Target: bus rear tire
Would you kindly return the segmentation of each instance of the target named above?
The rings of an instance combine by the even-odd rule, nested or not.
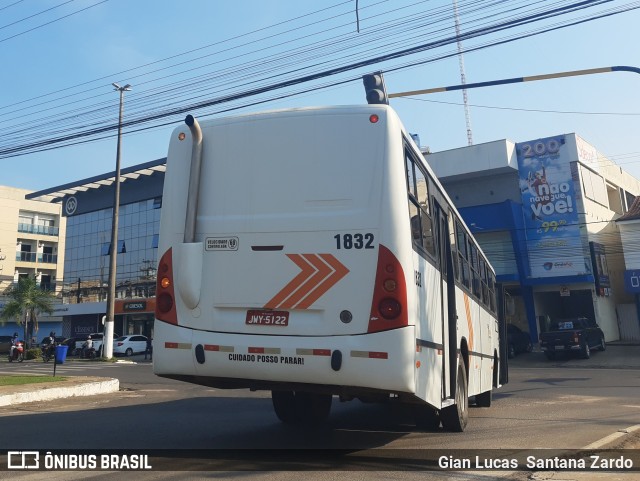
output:
[[[332,402],[332,396],[328,394],[320,394],[304,392],[284,391],[272,391],[272,401],[276,415],[281,421],[287,424],[318,424],[323,421],[329,416]]]
[[[296,406],[294,392],[292,391],[272,391],[272,402],[276,416],[284,423],[289,424],[294,424],[296,421]]]
[[[463,432],[468,423],[469,410],[468,397],[468,388],[466,370],[462,360],[460,357],[458,364],[455,398],[455,404],[442,409],[440,415],[442,422],[443,428],[448,431],[457,432]]]
[[[298,422],[302,424],[313,425],[318,424],[326,420],[330,413],[332,401],[332,396],[328,394],[322,394],[303,392],[295,392],[296,406],[296,411],[298,418]]]

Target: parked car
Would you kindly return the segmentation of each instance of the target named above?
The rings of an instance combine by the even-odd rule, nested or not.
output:
[[[508,358],[514,358],[517,354],[525,352],[532,352],[533,346],[529,333],[524,331],[512,324],[507,324],[508,350]]]
[[[113,347],[113,354],[123,354],[126,356],[130,356],[136,353],[143,353],[146,351],[147,341],[147,337],[142,335],[129,335],[120,337],[114,340]]]
[[[582,358],[589,359],[592,348],[596,348],[603,352],[606,348],[605,338],[603,332],[595,322],[583,317],[577,317],[575,318],[561,319],[550,324],[549,331],[545,332],[540,335],[540,347],[544,352],[548,359],[555,359],[557,352],[575,352],[580,354]]]
[[[72,337],[73,338],[68,338],[61,342],[61,345],[64,345],[68,347],[67,356],[72,356],[77,354],[75,349],[79,349],[86,338]]]
[[[12,336],[7,336],[4,335],[0,336],[0,354],[7,354],[10,352],[11,342]]]
[[[104,333],[100,333],[94,333],[90,334],[93,342],[93,347],[100,356],[103,342]],[[86,336],[79,344],[77,347],[82,347],[82,345],[86,340]],[[120,337],[120,335],[114,332],[113,337],[115,339]]]

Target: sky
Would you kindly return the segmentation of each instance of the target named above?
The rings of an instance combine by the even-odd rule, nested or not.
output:
[[[124,97],[124,120],[137,120],[173,109],[179,110],[153,123],[139,123],[122,129],[122,168],[165,157],[171,132],[189,112],[198,118],[293,107],[366,103],[361,75],[378,70],[383,70],[388,93],[461,84],[461,69],[455,41],[405,57],[364,65],[328,77],[236,101],[205,107],[195,105],[234,93],[376,57],[440,39],[456,39],[453,0],[358,0],[333,0],[237,0],[233,2],[213,0],[0,0],[0,125],[5,133],[0,138],[0,150],[79,133],[92,127],[109,127],[99,140],[71,146],[49,144],[44,152],[16,152],[0,157],[0,185],[40,191],[115,170],[119,96],[110,83],[133,85]],[[474,145],[505,138],[517,142],[574,132],[633,175],[640,179],[640,147],[636,146],[640,124],[639,74],[617,72],[467,90],[468,111]],[[524,38],[520,37],[616,8],[640,5],[636,0],[612,0],[560,17],[462,40],[464,70],[467,83],[621,65],[639,67],[640,9]],[[459,91],[390,100],[409,132],[418,134],[422,145],[435,152],[468,145],[463,94]],[[457,0],[461,35],[518,15],[571,4],[560,0]],[[481,49],[476,47],[510,36],[514,41]],[[301,90],[311,91],[278,99],[271,98]],[[318,85],[345,82],[326,89]]]

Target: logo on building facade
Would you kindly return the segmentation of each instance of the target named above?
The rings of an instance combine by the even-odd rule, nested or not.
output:
[[[146,308],[146,301],[139,301],[137,302],[132,302],[124,303],[123,306],[123,311],[136,311],[145,310]]]
[[[78,206],[78,202],[76,197],[74,196],[70,196],[72,197],[68,197],[65,203],[65,213],[69,216],[73,215],[76,211]]]

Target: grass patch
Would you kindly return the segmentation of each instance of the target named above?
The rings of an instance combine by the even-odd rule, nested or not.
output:
[[[11,375],[7,376],[0,376],[0,386],[21,385],[32,384],[37,383],[56,382],[63,381],[67,379],[66,377],[40,376],[15,375]]]

